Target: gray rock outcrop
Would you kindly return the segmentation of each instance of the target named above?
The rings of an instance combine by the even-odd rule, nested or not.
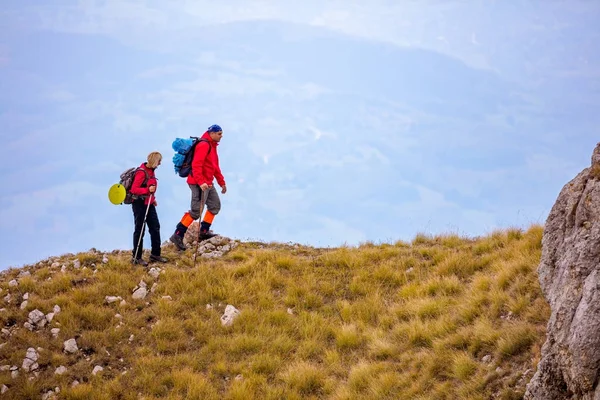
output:
[[[218,235],[207,240],[203,241],[199,244],[197,242],[199,226],[198,222],[194,221],[189,227],[184,237],[184,244],[193,249],[196,250],[196,245],[198,245],[197,252],[200,257],[207,258],[217,258],[221,257],[238,246],[238,242],[227,237]]]
[[[563,187],[546,221],[542,242],[542,256],[538,269],[539,279],[543,293],[551,308],[551,316],[547,326],[547,338],[542,350],[542,356],[535,374],[527,387],[524,400],[551,400],[600,400],[600,178],[600,142],[592,154],[592,164]]]

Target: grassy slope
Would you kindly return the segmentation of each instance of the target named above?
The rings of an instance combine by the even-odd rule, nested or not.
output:
[[[101,254],[89,253],[63,256],[54,260],[69,266],[65,274],[47,264],[29,268],[33,276],[21,279],[18,287],[9,288],[8,281],[18,275],[19,270],[10,270],[0,279],[1,297],[12,292],[13,299],[0,314],[2,326],[18,330],[0,341],[8,343],[0,349],[0,365],[21,365],[28,347],[40,348],[40,375],[31,381],[23,371],[13,380],[9,371],[0,372],[0,383],[9,386],[8,398],[39,398],[46,390],[59,386],[61,399],[116,399],[161,398],[178,399],[320,398],[343,399],[457,399],[520,398],[525,385],[539,357],[549,311],[540,291],[535,270],[540,259],[542,228],[535,225],[525,232],[514,230],[496,232],[477,240],[450,235],[432,237],[417,235],[411,243],[364,244],[357,248],[322,249],[276,244],[245,243],[219,260],[201,260],[194,270],[188,254],[180,257],[168,249],[165,255],[174,261],[156,281],[142,268],[130,266],[128,254],[115,252],[103,266]],[[28,312],[36,308],[48,314],[57,303],[62,309],[50,325],[35,333],[23,328]],[[130,293],[142,278],[149,284],[158,281],[157,289],[144,300],[133,300]],[[230,328],[221,326],[220,317],[226,304],[235,305],[242,313]],[[62,352],[63,341],[76,336],[80,351],[72,356]],[[104,304],[106,295],[122,296],[127,304]],[[30,292],[27,309],[20,311],[21,295]],[[71,261],[77,257],[86,270],[74,270]],[[53,375],[59,364],[69,370],[63,376]],[[96,364],[105,367],[103,372],[93,377],[91,372]],[[49,332],[54,326],[62,329],[56,340]],[[489,364],[481,361],[485,355],[492,355]],[[75,378],[82,384],[70,387]],[[94,275],[92,264],[100,265]],[[173,300],[161,299],[168,294]]]

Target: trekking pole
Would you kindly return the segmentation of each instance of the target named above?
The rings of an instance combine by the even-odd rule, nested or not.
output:
[[[201,190],[201,199],[200,212],[198,222],[198,234],[193,259],[194,263],[193,266],[195,269],[196,262],[196,258],[197,256],[200,239],[200,232],[201,226],[200,228],[201,223],[202,215],[209,189],[205,190]]]
[[[152,203],[151,198],[152,200],[152,194],[150,194],[148,203],[144,217],[144,220],[142,228],[136,249],[134,257],[134,261],[135,260],[137,259],[137,255],[141,241],[142,238],[144,234],[145,227],[147,214],[148,214],[150,204]]]

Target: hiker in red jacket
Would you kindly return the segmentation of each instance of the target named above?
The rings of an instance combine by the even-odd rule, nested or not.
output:
[[[143,241],[144,231],[142,230],[144,225],[144,219],[148,226],[149,233],[151,237],[151,251],[150,260],[158,262],[167,262],[168,260],[161,256],[161,249],[160,226],[158,216],[156,210],[157,202],[155,196],[157,185],[157,180],[155,176],[155,169],[161,164],[162,156],[159,152],[151,152],[147,158],[147,162],[141,164],[134,177],[131,187],[130,192],[137,197],[132,203],[132,208],[134,216],[134,222],[135,226],[133,238],[133,242],[132,263],[146,266],[149,264],[142,259]]]
[[[225,194],[227,190],[226,184],[220,169],[217,148],[223,134],[221,126],[212,124],[202,136],[203,141],[198,142],[195,148],[190,173],[186,179],[191,191],[191,203],[190,210],[184,214],[170,239],[181,251],[186,249],[183,239],[188,228],[194,220],[198,220],[201,216],[201,200],[204,195],[206,212],[200,226],[199,240],[205,240],[217,235],[209,229],[221,207],[219,196],[213,184],[215,178],[221,189],[221,193]]]

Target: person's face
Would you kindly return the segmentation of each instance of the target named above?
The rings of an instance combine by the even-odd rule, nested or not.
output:
[[[210,132],[209,134],[212,139],[216,142],[219,142],[221,139],[223,134],[222,130],[221,132]]]

